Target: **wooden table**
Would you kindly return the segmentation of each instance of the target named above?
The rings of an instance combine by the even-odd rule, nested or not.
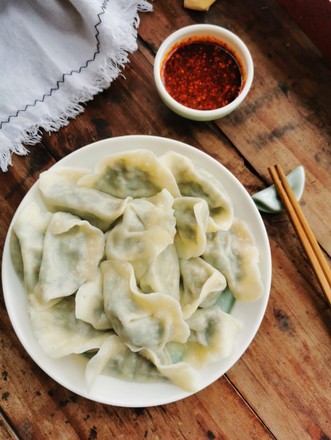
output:
[[[209,154],[225,165],[252,194],[270,184],[267,167],[279,161],[287,173],[302,163],[306,172],[306,185],[301,205],[328,260],[331,253],[331,159],[331,87],[331,68],[317,49],[274,0],[218,0],[207,13],[184,10],[181,0],[154,0],[154,12],[142,14],[139,30],[139,50],[132,55],[124,73],[108,89],[86,105],[85,112],[56,134],[44,135],[40,144],[31,148],[28,157],[14,157],[12,168],[1,174],[1,240],[3,244],[12,216],[24,195],[38,178],[40,172],[48,168],[65,155],[87,144],[100,139],[130,134],[149,134],[167,137],[183,141]],[[0,322],[1,368],[0,387],[1,409],[20,439],[193,439],[243,439],[326,440],[331,438],[331,389],[330,310],[286,214],[263,215],[270,241],[273,260],[273,279],[270,299],[263,322],[252,344],[239,361],[220,379],[199,393],[176,403],[143,409],[129,409],[98,404],[73,394],[49,378],[30,358],[21,345],[13,330],[1,296]],[[199,123],[181,119],[162,104],[153,83],[153,61],[156,50],[167,35],[178,28],[192,23],[210,23],[223,26],[237,33],[248,45],[255,63],[255,76],[253,86],[246,100],[235,113],[213,123]],[[11,438],[3,421],[0,427],[0,439]]]

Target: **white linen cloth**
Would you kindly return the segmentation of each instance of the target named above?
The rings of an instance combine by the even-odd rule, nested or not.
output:
[[[139,11],[151,11],[151,5],[146,1],[140,0],[1,0],[0,5],[0,167],[4,172],[12,162],[12,153],[27,154],[27,145],[33,145],[41,139],[41,128],[49,132],[56,131],[83,110],[82,103],[92,99],[94,95],[107,88],[119,74],[133,51],[137,49],[137,29],[139,25]]]

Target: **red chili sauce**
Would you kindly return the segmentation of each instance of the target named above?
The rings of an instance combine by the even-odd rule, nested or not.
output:
[[[219,43],[212,40],[204,39],[185,41],[176,46],[165,59],[163,63],[161,75],[164,85],[169,94],[178,102],[187,107],[200,110],[211,110],[223,107],[233,101],[239,94],[242,88],[243,82],[243,77],[241,69],[238,62],[230,51]]]

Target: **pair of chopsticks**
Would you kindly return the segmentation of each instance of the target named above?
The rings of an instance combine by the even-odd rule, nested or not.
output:
[[[292,224],[311,264],[323,292],[330,305],[331,305],[331,271],[319,245],[300,207],[280,165],[277,164],[268,168],[268,170],[277,191],[288,214]]]

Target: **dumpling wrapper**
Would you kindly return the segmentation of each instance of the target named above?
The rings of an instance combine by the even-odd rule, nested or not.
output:
[[[163,165],[155,154],[151,152],[137,149],[133,151],[118,154],[110,156],[103,160],[97,168],[95,173],[90,174],[81,178],[78,183],[81,186],[93,188],[123,199],[129,196],[135,198],[150,197],[158,193],[163,189],[167,189],[173,196],[178,196],[179,192],[177,184],[174,177],[167,167]]]
[[[175,245],[169,245],[166,249],[161,252],[153,261],[140,280],[140,288],[145,293],[157,292],[169,294],[177,300],[179,301],[179,292],[180,274],[179,261],[176,250]]]
[[[109,335],[109,332],[96,330],[89,324],[75,317],[75,300],[74,295],[63,299],[47,309],[41,310],[37,310],[32,304],[30,307],[30,313],[32,326],[38,342],[45,353],[52,358],[58,358],[75,353],[83,353],[90,350],[94,350],[98,349]]]
[[[76,317],[92,325],[96,330],[105,330],[113,328],[105,313],[104,307],[103,286],[103,282],[101,270],[98,269],[96,277],[93,279],[85,282],[78,290],[75,296],[75,311]]]
[[[169,168],[175,177],[179,189],[182,196],[186,196],[195,197],[203,199],[208,203],[210,214],[209,224],[208,229],[210,232],[220,230],[228,230],[232,224],[234,212],[232,200],[223,185],[212,175],[202,168],[196,167],[191,160],[180,154],[171,151],[160,157],[163,164]]]
[[[183,314],[178,301],[167,294],[157,292],[145,294],[140,291],[137,286],[133,268],[129,263],[112,260],[107,260],[101,263],[101,267],[104,283],[103,287],[105,311],[115,331],[120,337],[123,342],[133,351],[138,351],[144,347],[157,351],[162,350],[166,343],[170,341],[185,342],[189,336],[189,328],[183,318]]]
[[[120,199],[95,189],[78,186],[77,183],[82,177],[87,175],[88,171],[84,169],[64,167],[49,170],[41,173],[39,180],[39,187],[43,199],[48,209],[53,212],[60,211],[70,213],[90,222],[92,225],[97,227],[104,231],[108,230],[115,220],[121,216],[126,206],[127,202],[131,198]]]
[[[176,227],[175,244],[179,258],[183,258],[188,259],[194,257],[199,257],[205,251],[207,239],[205,238],[209,220],[209,209],[206,201],[202,199],[194,197],[179,197],[174,199],[173,207],[174,209],[176,221]]]
[[[172,342],[168,343],[162,351],[157,353],[147,349],[142,349],[141,354],[154,363],[157,369],[172,382],[182,388],[188,391],[193,392],[199,390],[199,370],[205,366],[213,362],[218,362],[230,355],[232,353],[236,337],[241,328],[240,322],[228,314],[220,310],[218,306],[213,306],[206,309],[198,309],[187,321],[190,327],[191,333],[189,340],[183,344]]]
[[[221,231],[214,233],[207,234],[207,246],[203,258],[213,266],[223,273],[227,280],[230,289],[236,299],[243,301],[253,301],[259,298],[263,293],[263,286],[260,272],[258,264],[259,262],[259,254],[254,237],[245,222],[235,219],[230,230],[225,232]]]
[[[77,291],[86,281],[91,280],[96,276],[98,266],[104,254],[104,234],[99,230],[86,221],[67,213],[58,212],[52,215],[45,235],[42,258],[40,269],[38,282],[34,290],[33,299],[42,307],[46,307],[63,297],[71,295]]]
[[[51,218],[52,214],[46,211],[42,211],[36,203],[31,203],[20,214],[13,227],[13,232],[18,241],[19,249],[15,249],[16,255],[14,263],[15,267],[23,265],[23,268],[19,268],[19,270],[23,269],[23,280],[25,288],[28,294],[32,293],[38,281],[43,250],[44,240],[47,228]],[[12,256],[15,254],[12,251]],[[18,261],[20,257],[22,260]]]
[[[216,305],[210,307],[198,309],[187,321],[190,327],[191,333],[188,341],[186,345],[186,351],[183,360],[199,368],[204,365],[214,362],[217,362],[229,356],[233,351],[237,335],[242,328],[242,324],[235,318],[231,315],[223,311]]]
[[[124,212],[122,220],[111,230],[107,236],[106,245],[106,254],[108,259],[113,259],[132,262],[144,260],[148,260],[148,265],[169,245],[173,243],[176,231],[175,224],[176,223],[172,208],[173,198],[167,190],[163,190],[153,197],[142,199],[135,199],[129,202]]]
[[[124,380],[144,382],[158,381],[159,382],[165,378],[162,375],[150,361],[143,357],[137,352],[132,352],[121,340],[115,333],[106,339],[96,354],[88,361],[85,372],[85,377],[89,389],[92,386],[97,377],[101,375],[108,375],[120,378]]]
[[[180,301],[184,317],[186,319],[190,317],[198,307],[209,307],[214,304],[219,296],[226,286],[226,280],[222,273],[201,258],[198,257],[187,260],[180,260],[180,269],[182,278],[183,286],[180,293]]]
[[[157,353],[149,349],[144,349],[140,351],[144,357],[154,364],[157,369],[162,375],[170,380],[174,384],[190,392],[194,392],[198,390],[199,386],[199,376],[198,371],[187,362],[173,362],[167,350]]]

